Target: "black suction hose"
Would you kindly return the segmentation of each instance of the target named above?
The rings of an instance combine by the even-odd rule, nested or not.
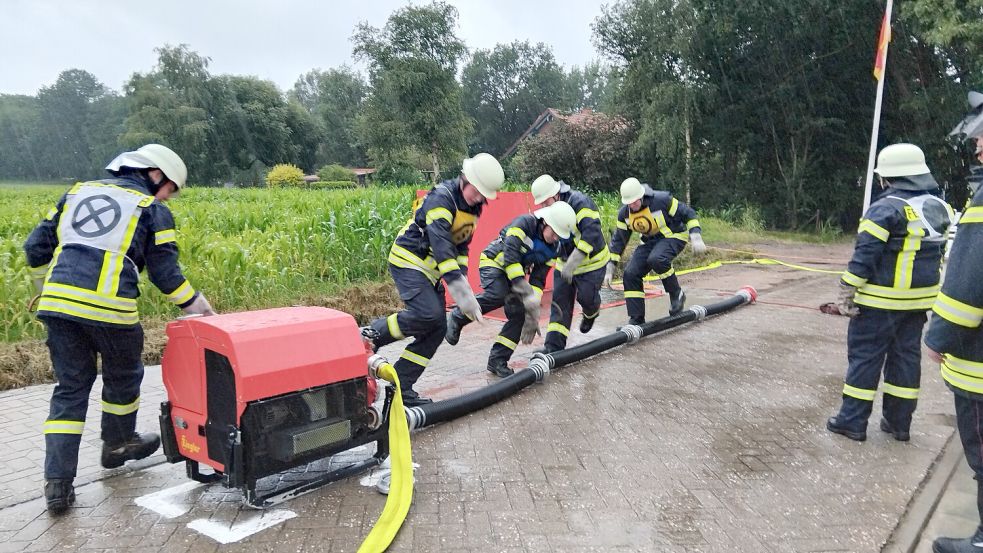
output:
[[[642,337],[650,335],[713,315],[720,314],[755,300],[757,292],[748,285],[728,299],[706,306],[693,306],[678,314],[649,322],[639,326],[627,325],[615,332],[578,346],[551,354],[536,354],[530,363],[529,369],[520,371],[486,387],[454,398],[421,406],[406,408],[407,419],[411,429],[417,429],[454,419],[481,409],[513,395],[522,389],[544,378],[551,371],[603,352],[623,344],[636,342]]]

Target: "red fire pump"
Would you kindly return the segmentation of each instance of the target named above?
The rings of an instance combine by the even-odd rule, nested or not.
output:
[[[320,307],[292,307],[182,319],[167,324],[168,341],[162,361],[162,372],[168,400],[161,404],[160,422],[165,456],[170,463],[185,461],[188,477],[201,482],[221,481],[228,487],[241,489],[247,504],[263,508],[382,463],[388,454],[388,414],[393,389],[387,385],[385,401],[381,411],[373,408],[377,387],[367,365],[368,354],[352,315]],[[376,455],[265,495],[257,494],[256,481],[262,478],[371,442],[377,442]],[[199,469],[202,463],[214,472],[204,475]]]

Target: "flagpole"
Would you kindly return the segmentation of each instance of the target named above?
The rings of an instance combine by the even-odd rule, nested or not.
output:
[[[885,44],[883,55],[882,66],[877,86],[875,104],[867,169],[862,213],[865,213],[869,207],[871,198],[873,175],[874,169],[883,94],[884,83],[886,79],[887,48]],[[891,16],[893,5],[893,0],[887,0],[885,15],[885,20],[888,26],[890,25]],[[878,37],[878,48],[881,48],[880,42],[882,37]]]

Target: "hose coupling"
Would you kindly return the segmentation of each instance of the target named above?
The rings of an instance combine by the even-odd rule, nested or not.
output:
[[[755,303],[757,296],[757,291],[752,286],[748,285],[749,286],[745,286],[738,290],[736,294],[742,296],[745,300],[745,304],[750,303]]]
[[[528,369],[533,371],[536,377],[536,382],[542,382],[551,371],[553,361],[552,356],[544,354],[538,353],[532,357],[528,366]]]
[[[626,334],[627,338],[627,344],[632,344],[636,343],[641,339],[643,335],[643,331],[641,326],[628,324],[620,327],[620,331]]]
[[[381,366],[388,363],[388,360],[384,357],[378,354],[372,354],[368,359],[368,368],[370,376],[374,378],[381,378],[378,373]]]
[[[707,311],[706,307],[699,305],[694,305],[689,308],[695,315],[695,321],[701,321],[705,319],[707,315]]]
[[[424,411],[419,407],[404,407],[408,428],[410,431],[424,427],[426,422],[426,416]]]

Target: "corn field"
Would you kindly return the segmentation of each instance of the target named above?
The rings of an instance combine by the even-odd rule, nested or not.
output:
[[[203,291],[218,311],[234,311],[295,304],[313,293],[328,293],[359,282],[378,281],[387,278],[387,253],[397,230],[408,220],[415,189],[407,187],[348,190],[186,189],[178,199],[168,202],[176,220],[183,270],[193,286]],[[25,308],[34,293],[22,248],[25,238],[67,188],[59,186],[0,186],[0,265],[3,278],[0,284],[2,336],[3,342],[43,336],[43,328]],[[178,314],[176,309],[142,277],[139,307],[142,316],[170,318]]]
[[[255,189],[189,188],[168,204],[175,217],[183,270],[193,286],[204,292],[217,311],[237,311],[305,303],[311,298],[341,292],[364,283],[388,281],[387,255],[394,236],[409,217],[416,187],[377,187],[348,190]],[[0,341],[11,342],[43,336],[43,327],[26,308],[34,292],[22,248],[28,234],[68,187],[51,185],[0,185],[0,299]],[[746,229],[717,218],[700,216],[706,241],[711,244],[721,241],[746,242],[761,238],[760,229]],[[169,319],[180,313],[143,277],[138,309],[145,318]],[[621,202],[617,193],[595,194],[606,236],[610,237]],[[677,268],[700,264],[707,259],[692,259],[687,249],[676,261]],[[512,183],[509,189],[528,190],[528,185]]]

